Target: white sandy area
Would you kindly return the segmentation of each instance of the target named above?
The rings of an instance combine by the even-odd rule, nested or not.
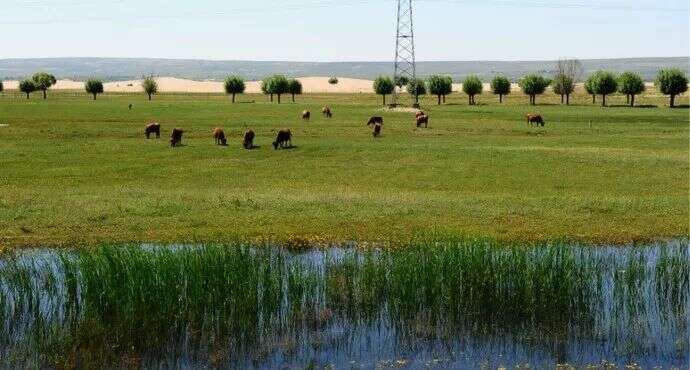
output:
[[[303,84],[303,93],[373,93],[373,81],[364,79],[338,78],[338,84],[332,85],[328,83],[329,77],[303,77],[297,79]],[[199,81],[170,77],[156,78],[160,92],[203,93],[223,93],[224,89],[222,81]],[[141,80],[133,80],[129,81],[106,82],[103,89],[107,92],[142,92]],[[50,89],[57,90],[84,90],[83,82],[70,80],[60,80]],[[261,81],[246,81],[246,93],[260,93]],[[8,90],[17,90],[19,81],[4,81],[4,87]]]

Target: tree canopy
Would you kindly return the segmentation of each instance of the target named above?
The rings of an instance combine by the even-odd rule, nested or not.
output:
[[[618,78],[613,72],[600,70],[594,73],[591,78],[594,94],[602,96],[602,106],[606,106],[606,96],[615,93],[618,89]]]
[[[628,97],[630,106],[634,106],[635,96],[645,91],[645,86],[644,82],[642,78],[639,74],[632,72],[623,72],[619,77],[619,92],[626,95]]]
[[[425,83],[423,80],[419,79],[415,79],[410,81],[407,86],[408,93],[414,97],[426,95],[427,92]]]
[[[575,80],[570,76],[566,74],[557,74],[554,78],[552,85],[554,93],[561,96],[561,103],[565,102],[563,98],[565,95],[566,99],[565,101],[569,106],[569,101],[570,95],[574,92],[575,88]]]
[[[295,95],[301,95],[303,91],[303,87],[300,81],[296,79],[291,79],[289,80],[288,81],[288,87],[287,92],[291,94],[293,103],[295,100]]]
[[[492,79],[491,83],[491,87],[492,91],[495,95],[499,95],[499,102],[503,103],[502,102],[504,95],[510,94],[511,90],[511,82],[507,77],[503,76],[497,76]]]
[[[281,95],[289,92],[289,82],[287,78],[283,75],[277,75],[270,76],[268,85],[269,93],[277,95],[279,105],[281,102]]]
[[[26,80],[22,80],[19,84],[19,90],[24,93],[25,93],[28,100],[30,98],[30,94],[36,91],[37,89],[35,83],[30,79],[24,79]]]

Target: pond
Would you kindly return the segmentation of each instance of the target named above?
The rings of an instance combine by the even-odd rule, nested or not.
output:
[[[554,368],[556,364],[614,366],[637,364],[645,368],[688,368],[690,360],[690,244],[681,240],[648,246],[600,247],[570,245],[504,246],[482,241],[426,243],[391,250],[335,247],[294,252],[280,247],[236,245],[117,246],[72,250],[38,249],[7,253],[0,261],[0,367],[128,367],[311,368],[494,368],[507,367]]]

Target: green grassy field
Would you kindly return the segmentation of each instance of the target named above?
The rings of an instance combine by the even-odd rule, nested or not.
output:
[[[539,97],[537,107],[526,106],[527,98],[516,93],[502,106],[489,94],[478,98],[479,106],[467,107],[465,95],[454,94],[445,106],[436,106],[434,96],[422,101],[432,120],[428,129],[414,129],[412,113],[384,111],[377,95],[306,95],[298,97],[298,103],[269,104],[264,96],[244,95],[234,106],[222,95],[161,94],[148,103],[144,95],[104,95],[94,102],[82,93],[52,92],[45,102],[37,94],[29,101],[10,93],[0,96],[0,125],[0,153],[0,246],[61,246],[135,242],[227,242],[231,241],[324,242],[356,241],[403,242],[422,237],[481,237],[517,243],[566,239],[595,243],[622,243],[688,235],[689,201],[689,131],[688,108],[668,109],[666,98],[649,93],[636,102],[657,108],[594,107],[586,95],[576,96],[573,107],[560,106],[555,96]],[[292,128],[294,149],[274,151],[270,145],[278,128]],[[376,140],[364,125],[371,114],[385,117],[384,135]],[[142,127],[151,120],[163,124],[163,138],[145,141]],[[241,150],[241,134],[247,127],[256,130],[258,150]],[[171,149],[167,140],[171,127],[185,128],[184,147]],[[211,129],[222,125],[230,137],[228,147],[213,146]],[[522,118],[530,111],[546,116],[546,128],[530,128]],[[317,114],[325,103],[333,108],[334,118],[327,120]],[[311,122],[303,122],[298,115],[306,107],[314,113]],[[624,104],[624,97],[610,97],[609,104]],[[687,104],[686,95],[678,103]]]

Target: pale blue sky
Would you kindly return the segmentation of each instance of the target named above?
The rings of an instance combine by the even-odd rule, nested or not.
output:
[[[117,0],[2,0],[0,6],[0,58],[42,57],[150,57],[230,60],[357,61],[392,60],[395,25],[395,0]],[[689,56],[690,46],[688,0],[534,0],[417,0],[414,4],[417,51],[417,60],[523,60],[552,59],[560,57],[599,58]]]

